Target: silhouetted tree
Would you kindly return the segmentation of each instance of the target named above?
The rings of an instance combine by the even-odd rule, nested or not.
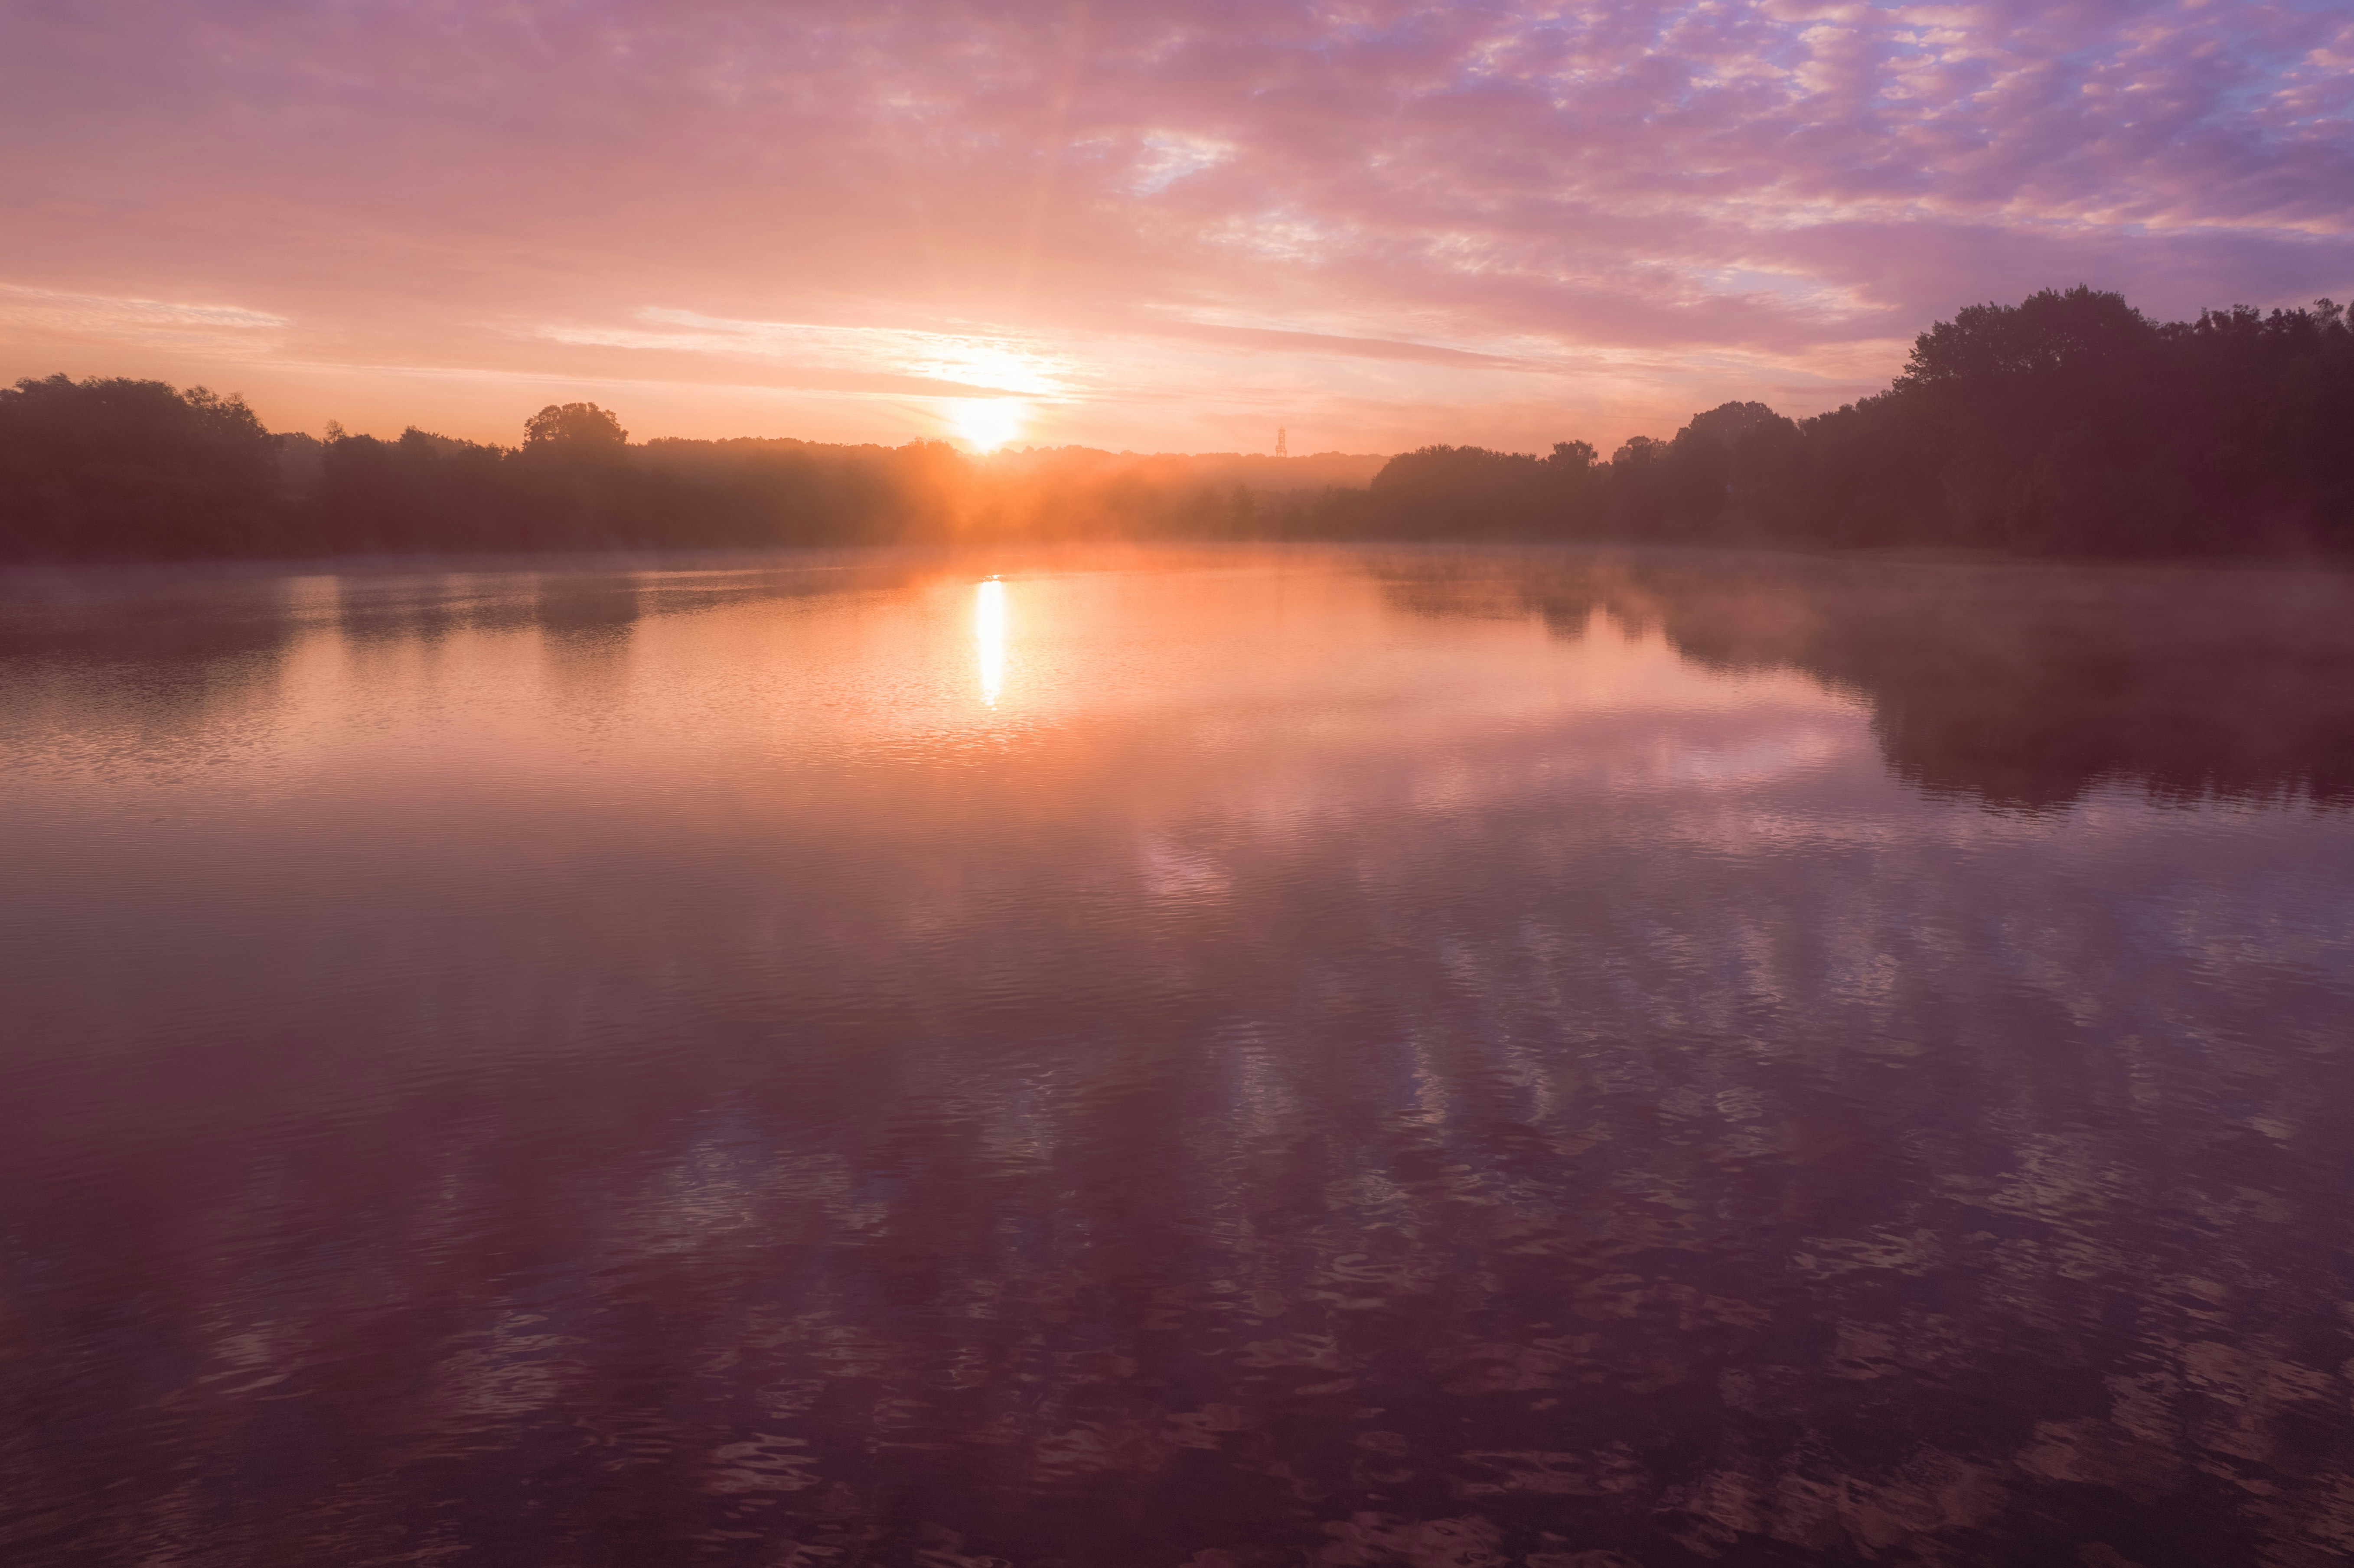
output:
[[[2037,293],[2018,306],[1973,305],[1919,336],[1905,371],[1888,392],[1806,422],[1807,457],[1794,487],[1814,503],[1824,535],[1838,542],[1964,544],[2042,553],[2137,554],[2345,547],[2354,541],[2354,497],[2332,456],[2354,415],[2354,342],[2338,306],[2323,300],[2313,310],[2204,313],[2195,323],[2152,323],[2116,295],[2083,288]]]
[[[620,452],[627,444],[627,433],[615,415],[592,402],[546,406],[526,421],[524,446],[525,451]]]
[[[0,390],[0,556],[20,559],[123,558],[269,553],[284,534],[274,440],[239,397],[222,397],[199,386],[182,394],[165,383],[119,378],[76,381],[60,374]]]

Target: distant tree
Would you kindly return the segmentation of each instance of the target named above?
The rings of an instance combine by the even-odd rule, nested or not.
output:
[[[498,449],[436,435],[411,426],[395,441],[334,432],[323,449],[319,500],[314,511],[316,547],[331,553],[423,553],[525,548],[535,543],[535,495],[511,455]]]
[[[1730,402],[1694,416],[1674,439],[1668,456],[1676,472],[1670,523],[1675,531],[1689,536],[1755,538],[1780,531],[1787,523],[1787,502],[1799,456],[1800,436],[1796,423],[1761,402]]]
[[[547,406],[526,420],[524,448],[527,452],[557,450],[575,451],[619,451],[627,443],[627,433],[614,414],[591,402]]]
[[[1379,519],[1374,531],[1405,536],[1442,534],[1507,535],[1543,531],[1547,506],[1547,470],[1534,456],[1469,446],[1431,445],[1392,458],[1371,481],[1371,503]]]
[[[1713,409],[1695,415],[1677,437],[1678,442],[1703,443],[1730,453],[1757,438],[1772,439],[1795,432],[1795,423],[1761,402],[1728,402]]]
[[[1989,303],[1965,307],[1949,322],[1939,322],[1918,336],[1897,385],[1901,388],[2102,368],[2135,361],[2157,343],[2158,330],[2120,295],[2081,285],[2065,291],[2043,290],[2013,307]]]
[[[16,558],[162,557],[269,553],[284,543],[277,443],[239,396],[221,397],[200,386],[181,393],[164,382],[119,378],[76,381],[61,374],[0,390],[0,555]]]
[[[291,500],[307,498],[317,493],[323,477],[325,443],[303,432],[288,432],[276,437],[281,494]]]

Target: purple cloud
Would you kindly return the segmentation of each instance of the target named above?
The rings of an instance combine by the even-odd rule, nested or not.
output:
[[[1301,444],[1378,450],[1439,438],[1518,445],[1668,429],[1702,404],[1752,395],[1805,413],[1886,381],[1913,331],[1966,302],[2090,280],[2166,313],[2354,289],[2354,13],[2341,4],[1813,5],[1776,0],[1581,6],[1218,4],[20,4],[0,16],[0,373],[141,373],[241,386],[277,424],[420,422],[508,439],[524,406],[561,393],[622,404],[644,433],[772,432],[893,440],[947,428],[958,397],[1023,397],[1032,438],[1139,446],[1262,447],[1278,422]]]

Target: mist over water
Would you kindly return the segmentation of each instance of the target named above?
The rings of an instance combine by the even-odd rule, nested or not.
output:
[[[1862,563],[1727,553],[1245,549],[779,556],[640,570],[26,575],[0,584],[0,1552],[23,1564],[332,1563],[1656,1568],[1705,1563],[2333,1563],[2354,1547],[2354,578],[2327,573]]]

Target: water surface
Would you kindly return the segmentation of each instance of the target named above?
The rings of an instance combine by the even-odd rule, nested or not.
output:
[[[1585,1568],[1807,1562],[2327,1564],[2354,1552],[2354,584],[2319,573],[1836,563],[1773,556],[1239,550],[1017,556],[835,555],[624,569],[25,576],[0,588],[0,1547],[13,1564],[628,1563]]]

